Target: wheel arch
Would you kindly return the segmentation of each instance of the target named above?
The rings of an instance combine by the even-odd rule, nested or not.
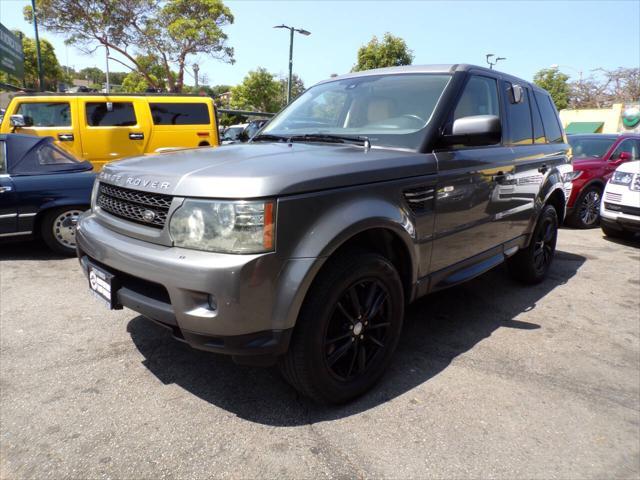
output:
[[[42,223],[47,214],[54,210],[66,207],[76,207],[80,209],[84,208],[85,210],[90,208],[90,204],[83,204],[78,202],[73,199],[50,202],[41,206],[34,218],[32,226],[32,236],[41,236],[41,231]]]

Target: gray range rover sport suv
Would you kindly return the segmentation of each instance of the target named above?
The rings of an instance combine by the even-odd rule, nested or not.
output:
[[[543,281],[554,256],[558,226],[566,212],[562,175],[570,168],[566,139],[549,94],[533,84],[497,71],[469,65],[437,65],[389,68],[349,74],[314,85],[282,111],[247,144],[177,151],[107,164],[95,182],[91,208],[77,223],[77,252],[92,291],[112,309],[127,307],[172,330],[174,337],[198,349],[232,355],[239,364],[278,365],[287,381],[302,393],[322,403],[344,403],[368,390],[379,380],[390,361],[401,332],[405,305],[425,294],[464,282],[506,261],[510,272],[525,284]]]

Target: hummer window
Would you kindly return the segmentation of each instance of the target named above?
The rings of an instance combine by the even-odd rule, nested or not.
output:
[[[154,125],[205,125],[210,123],[209,112],[206,103],[150,103],[150,107]]]
[[[44,102],[42,103],[21,103],[17,109],[16,114],[23,115],[26,126],[31,127],[48,127],[71,126],[70,104],[67,102]]]
[[[86,112],[87,124],[90,126],[114,126],[119,127],[136,125],[137,122],[132,102],[108,102],[112,104],[110,105],[106,102],[88,102],[86,105]]]

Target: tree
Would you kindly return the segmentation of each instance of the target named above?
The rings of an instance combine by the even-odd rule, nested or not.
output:
[[[231,89],[231,107],[236,109],[253,110],[268,112],[275,112],[279,110],[281,106],[281,98],[280,85],[273,74],[270,73],[265,69],[261,67],[254,71],[250,71],[244,78],[242,83],[236,86]]]
[[[56,56],[54,48],[50,42],[45,39],[40,38],[41,55],[45,89],[56,90],[58,82],[63,80],[64,74]],[[38,88],[39,80],[37,61],[36,45],[34,39],[24,36],[18,31],[12,32],[22,39],[22,43],[24,59],[24,82],[28,88]],[[1,80],[18,85],[22,85],[22,79],[12,78],[5,74],[2,74]]]
[[[607,107],[615,103],[621,103],[637,101],[640,97],[640,68],[625,68],[621,67],[613,70],[608,70],[601,68],[593,70],[595,73],[586,78],[570,84],[570,104],[572,108],[600,108]]]
[[[534,83],[547,91],[550,95],[555,104],[556,108],[559,110],[565,109],[569,106],[570,88],[568,81],[569,77],[565,74],[561,72],[556,68],[549,68],[538,71],[534,76]]]
[[[184,74],[189,57],[204,54],[223,61],[233,63],[233,49],[227,45],[227,36],[222,29],[234,21],[231,11],[219,0],[88,0],[81,2],[74,0],[36,0],[38,20],[45,29],[68,36],[66,41],[91,54],[100,46],[108,47],[111,55],[118,54],[125,60],[112,57],[113,60],[142,75],[149,85],[158,88],[158,79],[142,64],[138,62],[137,57],[150,55],[157,57],[164,71],[160,78],[168,78],[170,91],[181,91],[184,84]],[[31,7],[27,6],[24,10],[26,20],[31,21],[33,14]],[[178,69],[176,75],[172,75],[172,65]]]
[[[414,57],[412,51],[408,49],[406,42],[401,38],[386,32],[381,43],[375,35],[367,44],[359,48],[357,55],[357,62],[352,71],[359,71],[377,68],[406,65],[410,65]]]
[[[291,99],[292,101],[304,92],[305,88],[304,83],[298,75],[294,73],[292,76],[292,84]],[[286,78],[279,79],[280,96],[279,98],[280,108],[282,108],[286,105],[288,84],[288,79]]]
[[[94,84],[103,84],[106,80],[106,74],[100,68],[94,67],[87,67],[82,69],[77,73],[75,77],[80,79],[87,80]]]
[[[166,81],[163,76],[165,72],[157,57],[149,55],[136,57],[136,62],[143,66],[148,75],[154,83],[149,82],[148,78],[136,71],[132,71],[124,77],[121,84],[122,92],[131,93],[138,93],[147,91],[150,88],[162,90],[166,88]],[[175,78],[175,73],[171,72],[169,78]]]

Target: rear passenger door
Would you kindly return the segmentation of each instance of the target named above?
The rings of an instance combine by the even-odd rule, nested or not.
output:
[[[143,154],[149,137],[148,116],[144,109],[146,104],[129,100],[125,100],[84,97],[79,100],[81,122],[83,122],[83,153],[82,158],[91,161],[96,169],[101,169],[106,162]]]

